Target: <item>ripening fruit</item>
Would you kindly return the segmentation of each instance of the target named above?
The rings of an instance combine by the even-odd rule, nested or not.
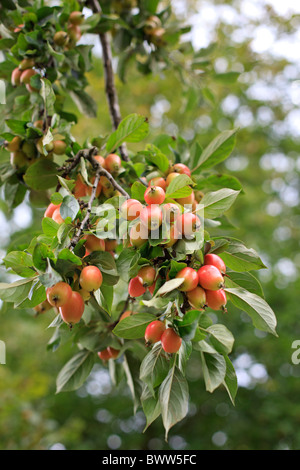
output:
[[[134,220],[138,217],[139,217],[141,212],[143,208],[143,206],[138,200],[134,199],[128,199],[122,204],[120,212],[120,216],[124,219],[130,221]]]
[[[122,165],[120,157],[116,154],[109,154],[105,159],[105,168],[113,175],[117,174],[119,171]]]
[[[157,320],[150,322],[150,324],[146,327],[145,334],[145,338],[146,344],[152,344],[157,342],[161,340],[162,335],[166,329],[165,323],[161,321]]]
[[[80,40],[81,36],[81,31],[79,26],[78,25],[70,24],[67,29],[68,29],[68,34],[71,41],[71,42],[75,43]]]
[[[191,306],[196,309],[203,309],[207,302],[206,301],[206,291],[198,285],[196,288],[191,291],[188,292],[187,295],[188,300]]]
[[[163,348],[165,352],[170,353],[175,353],[180,349],[182,341],[181,337],[177,335],[175,331],[171,328],[167,328],[161,337],[161,343]]]
[[[73,188],[73,193],[76,199],[86,196],[87,185],[85,184],[81,175],[79,173],[76,178],[75,185],[74,190]]]
[[[174,203],[168,203],[164,205],[162,211],[163,209],[164,219],[165,219],[167,223],[172,223],[181,215],[181,211],[178,205]]]
[[[19,33],[22,29],[22,27],[23,29],[25,25],[23,24],[22,24],[18,25],[18,26],[14,28],[14,33]]]
[[[193,236],[194,232],[198,230],[199,229],[201,224],[200,220],[198,216],[192,213],[184,213],[177,218],[176,223],[177,228],[179,232],[187,238],[191,238]]]
[[[189,196],[181,198],[177,198],[176,201],[183,206],[189,205],[193,205],[193,204],[195,201],[195,195],[193,190],[192,192]]]
[[[35,127],[39,129],[43,130],[44,125],[44,121],[42,120],[37,120],[33,123],[34,127]]]
[[[142,224],[139,222],[133,226],[130,230],[130,241],[131,245],[137,248],[139,248],[145,244],[149,237],[148,229]]]
[[[18,136],[15,136],[11,141],[6,144],[6,149],[11,152],[15,152],[19,150],[20,150],[21,145],[22,141],[22,138]]]
[[[72,291],[72,296],[63,306],[58,309],[64,322],[70,325],[75,324],[79,322],[84,312],[85,306],[84,301],[82,297],[79,292]]]
[[[105,168],[105,158],[100,155],[95,155],[93,158],[104,168]]]
[[[163,217],[162,211],[160,207],[157,205],[153,204],[143,208],[143,209],[140,214],[140,219],[143,225],[149,229],[151,230],[155,230],[159,228],[161,226]]]
[[[102,350],[97,353],[99,358],[104,361],[106,361],[110,359],[111,357],[110,358],[110,353],[107,348],[103,350]]]
[[[100,195],[102,190],[102,186],[100,182],[99,180],[99,182],[96,189],[95,196],[98,198]],[[86,185],[86,195],[91,195],[93,190],[93,186],[90,186]],[[92,185],[94,185],[95,177],[96,176],[92,176],[90,183],[91,181]]]
[[[198,279],[200,286],[204,288],[206,290],[211,290],[215,291],[224,287],[224,282],[223,277],[219,269],[214,266],[210,265],[203,265],[198,271]]]
[[[114,251],[117,247],[118,245],[118,241],[113,239],[105,239],[105,251],[110,252],[110,251]]]
[[[146,190],[144,194],[144,198],[146,203],[150,205],[153,204],[158,204],[158,205],[163,203],[165,199],[165,191],[159,186],[149,186]]]
[[[25,141],[22,146],[22,150],[26,155],[28,159],[33,159],[37,156],[37,152],[36,145],[31,141]]]
[[[59,282],[53,286],[49,288],[47,288],[46,293],[47,299],[50,304],[51,305],[57,307],[61,307],[67,303],[71,298],[72,294],[72,290],[69,284],[68,284],[64,282]]]
[[[224,262],[218,255],[212,253],[210,254],[206,254],[204,258],[204,265],[212,265],[219,269],[222,274],[225,274],[226,272],[226,266]]]
[[[176,274],[176,278],[182,278],[185,280],[184,281],[178,288],[180,291],[187,292],[191,291],[197,287],[198,283],[198,273],[194,269],[190,267],[186,267],[181,270]]]
[[[21,82],[20,80],[21,78],[22,72],[23,71],[18,68],[15,68],[12,73],[11,78],[11,84],[14,86],[19,86]]]
[[[206,290],[206,298],[208,307],[209,307],[214,310],[221,310],[226,311],[225,307],[227,302],[226,294],[224,290],[223,289],[219,289],[217,290]]]
[[[31,77],[37,74],[37,72],[35,70],[31,69],[27,69],[23,71],[20,78],[20,83],[25,84],[29,84],[30,82]]]
[[[82,288],[87,291],[90,292],[97,291],[95,290],[99,289],[102,284],[103,278],[102,274],[98,267],[94,266],[87,266],[82,269],[79,280],[79,282]]]
[[[44,217],[47,217],[52,218],[54,211],[62,205],[60,204],[56,204],[58,205],[51,203],[50,203],[47,208],[44,214]]]
[[[59,46],[65,46],[68,42],[69,38],[67,33],[64,31],[57,31],[54,36],[53,39],[54,43]]]
[[[12,166],[18,169],[24,167],[24,166],[28,166],[29,162],[29,161],[26,155],[23,151],[19,150],[18,151],[12,152],[10,155],[10,162]]]
[[[118,356],[120,352],[121,351],[110,346],[108,347],[107,348],[107,349],[111,359],[116,359]]]
[[[83,20],[84,20],[84,16],[81,11],[72,11],[69,17],[69,22],[74,25],[78,25],[82,24]]]
[[[35,88],[29,83],[28,82],[25,86],[28,92],[31,93],[35,93],[39,92],[39,89]]]
[[[138,273],[137,276],[144,287],[148,287],[152,285],[154,283],[156,275],[156,271],[154,267],[152,266],[145,266],[141,268]]]
[[[22,60],[19,65],[19,69],[22,70],[28,69],[34,67],[35,64],[34,59],[30,58],[26,58]]]
[[[82,297],[84,301],[88,301],[90,299],[91,295],[92,294],[88,291],[84,289],[80,289],[79,292]]]
[[[66,148],[67,148],[67,144],[64,141],[60,140],[55,140],[53,143],[53,152],[57,155],[61,155],[65,154]]]
[[[143,286],[138,277],[134,277],[134,278],[130,280],[128,287],[128,292],[131,298],[132,297],[133,298],[138,297],[142,295],[146,292],[146,288]]]
[[[92,234],[86,236],[86,240],[85,247],[89,252],[98,251],[105,251],[105,240],[99,238]]]
[[[159,17],[155,15],[150,15],[152,16],[148,17],[146,21],[145,20],[144,31],[145,33],[151,35],[152,31],[157,28],[160,28],[162,24],[160,19]]]
[[[60,206],[56,208],[53,213],[52,218],[56,223],[60,224],[64,223],[64,219],[62,217],[60,213]]]
[[[151,294],[153,296],[156,286],[157,281],[158,280],[154,281],[152,285],[148,287],[148,290]]]
[[[156,186],[160,187],[165,191],[167,186],[166,184],[166,180],[162,177],[158,177],[160,176],[152,178],[149,182],[149,186]]]
[[[123,319],[128,317],[132,315],[134,313],[130,310],[126,310],[126,311],[122,313],[119,319],[119,321],[123,320]]]
[[[173,173],[169,173],[166,179],[166,186],[169,186],[172,181],[180,175],[180,174],[176,172],[171,172]]]
[[[53,307],[48,301],[47,299],[40,304],[34,307],[35,312],[39,313],[37,314],[42,314],[49,310],[53,308]]]
[[[184,164],[180,163],[177,163],[172,166],[169,173],[176,172],[180,174],[185,174],[189,176],[189,177],[191,176],[191,172],[189,168]]]

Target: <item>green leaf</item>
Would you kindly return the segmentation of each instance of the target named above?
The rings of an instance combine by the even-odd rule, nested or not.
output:
[[[85,381],[89,375],[93,367],[94,363],[94,354],[89,351],[83,350],[78,353],[69,361],[65,365],[58,375],[56,383],[56,393],[71,391],[77,390]]]
[[[144,336],[147,325],[156,319],[154,315],[146,313],[139,313],[125,318],[117,324],[115,328],[113,329],[113,333],[117,336],[127,339],[134,339],[143,338]]]
[[[148,427],[156,420],[161,413],[161,409],[160,402],[158,396],[153,396],[153,395],[145,383],[144,386],[141,397],[141,402],[142,406],[146,419],[146,425],[143,432],[145,432]]]
[[[161,172],[166,173],[170,165],[169,160],[167,157],[159,148],[152,144],[147,144],[144,151],[140,151],[138,155],[143,155],[148,163],[153,165],[157,167]]]
[[[184,282],[184,279],[182,278],[174,278],[164,283],[159,289],[156,293],[155,296],[156,297],[163,295],[172,291],[179,288],[178,287]]]
[[[45,78],[41,78],[41,85],[40,94],[44,102],[45,107],[46,109],[47,115],[52,116],[54,113],[54,105],[56,98],[55,94],[53,90],[51,82],[47,79]]]
[[[225,378],[223,384],[224,385],[233,404],[234,406],[235,402],[235,399],[238,387],[238,384],[236,374],[233,366],[228,356],[224,356],[224,357],[226,364],[226,373]]]
[[[40,158],[32,165],[28,168],[24,176],[24,180],[29,187],[35,190],[42,190],[49,189],[53,187],[57,184],[57,173],[58,165],[46,158]]]
[[[237,272],[242,272],[261,269],[266,268],[259,256],[254,249],[250,249],[246,247],[239,241],[232,240],[227,248],[221,253],[219,255],[223,260],[227,267]]]
[[[219,81],[225,84],[231,84],[235,83],[240,75],[240,72],[230,71],[229,72],[219,73],[213,75],[213,78],[218,81]]]
[[[90,95],[88,95],[85,91],[77,89],[78,90],[73,90],[69,91],[69,94],[71,98],[74,102],[78,108],[80,112],[88,117],[92,117],[92,118],[97,116],[97,104]]]
[[[208,353],[201,351],[201,360],[203,372],[204,381],[205,381],[206,390],[212,393],[219,385],[223,383],[226,373],[226,363],[223,355],[216,353]]]
[[[202,190],[203,189],[207,189],[211,191],[220,189],[221,188],[228,188],[239,191],[242,191],[242,185],[236,177],[230,175],[222,174],[214,174],[205,178],[197,179],[197,185],[196,189]]]
[[[55,222],[52,218],[46,217],[45,216],[42,220],[42,225],[43,233],[47,236],[54,238],[57,234],[57,232],[59,228],[59,224]]]
[[[264,295],[262,287],[259,281],[249,272],[236,272],[230,271],[225,278],[225,287],[230,288],[242,287],[251,292],[263,298],[264,298]]]
[[[68,195],[63,198],[63,201],[60,207],[60,213],[63,219],[65,219],[68,217],[70,217],[72,221],[75,219],[80,209],[79,203],[78,203],[77,199],[73,196]]]
[[[251,293],[246,290],[242,288],[225,288],[226,293],[229,299],[235,306],[244,311],[252,318],[253,325],[257,328],[263,331],[269,332],[276,336],[277,336],[276,329],[277,322],[275,314],[271,308],[265,300],[255,294]]]
[[[138,181],[135,181],[132,186],[131,189],[131,197],[132,199],[136,199],[139,201],[144,203],[145,202],[144,197],[144,195],[146,188],[143,184]]]
[[[184,174],[180,174],[180,175],[172,180],[168,187],[166,191],[166,197],[171,198],[176,198],[185,197],[192,193],[192,188],[190,188],[190,185],[194,185],[194,183],[189,176]]]
[[[160,342],[154,345],[151,350],[144,358],[141,364],[140,369],[140,379],[148,385],[149,389],[154,395],[154,389],[160,385],[168,374],[170,361],[167,355],[164,351],[162,347]]]
[[[182,320],[175,320],[174,322],[176,325],[178,329],[179,334],[185,341],[189,341],[193,339],[195,335],[198,324],[199,316],[200,318],[201,312],[198,310],[191,310],[185,314]]]
[[[116,261],[116,265],[118,273],[119,274],[121,279],[127,282],[130,280],[130,272],[131,268],[137,264],[140,257],[140,254],[135,251],[135,250],[131,248],[127,248],[123,250],[122,250],[117,260]]]
[[[13,119],[9,119],[5,121],[6,125],[16,134],[21,136],[25,136],[26,135],[27,121],[22,121]]]
[[[47,260],[50,259],[54,260],[55,259],[54,255],[52,251],[46,244],[42,243],[37,243],[34,248],[32,258],[33,263],[36,268],[41,271],[45,271],[47,267]]]
[[[161,385],[159,392],[159,397],[161,408],[162,418],[165,429],[165,439],[167,439],[170,428],[180,421],[187,415],[188,409],[189,394],[188,385],[186,380],[179,368],[176,367],[174,361],[174,365]]]
[[[235,136],[238,129],[234,129],[230,131],[224,131],[215,138],[203,151],[201,155],[197,165],[191,172],[197,174],[200,172],[209,168],[210,168],[223,161],[230,155],[234,148],[235,144]]]
[[[3,260],[6,268],[10,268],[17,274],[23,277],[30,277],[34,276],[35,272],[33,268],[32,256],[24,252],[20,251],[12,251],[7,254]]]
[[[234,342],[234,338],[232,334],[224,325],[220,324],[214,324],[210,326],[205,330],[211,335],[211,343],[219,353],[224,354],[229,354],[232,350]]]
[[[32,287],[33,282],[37,282],[37,277],[33,277],[35,278],[22,279],[12,283],[0,283],[0,298],[4,301],[16,303],[21,302],[27,298]]]
[[[144,117],[137,114],[131,114],[122,120],[117,129],[109,138],[106,145],[106,149],[108,153],[112,152],[112,151],[117,149],[124,142],[139,142],[145,138],[148,134],[149,128],[148,122],[146,121]]]
[[[204,207],[204,212],[205,218],[210,219],[214,219],[224,214],[231,206],[234,202],[240,191],[236,191],[228,188],[223,188],[223,189],[205,194],[201,201]]]

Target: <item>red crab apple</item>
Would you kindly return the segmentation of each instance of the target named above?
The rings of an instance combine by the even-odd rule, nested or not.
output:
[[[138,200],[134,199],[128,199],[122,204],[120,212],[121,218],[122,218],[129,221],[135,220],[138,216],[139,217],[141,212],[143,208],[143,205]]]
[[[138,273],[137,276],[144,287],[147,287],[152,286],[153,282],[154,283],[156,275],[156,271],[154,267],[152,266],[145,266],[141,268]]]
[[[102,285],[103,277],[101,272],[97,266],[87,266],[82,269],[79,280],[79,282],[82,288],[87,291],[90,292],[96,291]]]
[[[222,274],[225,274],[226,272],[226,266],[224,262],[218,255],[212,253],[210,254],[206,254],[204,258],[204,265],[212,265],[219,269]]]
[[[210,265],[203,265],[198,271],[198,280],[201,287],[208,290],[215,290],[215,291],[223,287],[224,287],[224,282],[223,277],[219,269],[214,266]]]
[[[157,205],[153,204],[144,208],[143,209],[140,214],[140,219],[143,225],[147,227],[151,230],[155,230],[159,228],[161,226],[162,222],[163,216],[161,208]]]
[[[146,328],[145,333],[145,338],[146,344],[152,344],[157,342],[161,340],[162,335],[166,329],[165,323],[158,320],[156,320],[150,323]]]
[[[51,306],[60,307],[66,304],[71,298],[72,294],[72,290],[69,284],[68,284],[64,282],[58,282],[58,283],[51,287],[47,288],[46,293],[47,299]]]
[[[119,171],[122,165],[120,157],[116,154],[109,154],[105,159],[105,168],[112,174],[117,174]]]
[[[177,335],[177,333],[171,328],[167,328],[164,332],[161,337],[161,343],[163,348],[165,352],[170,353],[175,353],[180,349],[182,341],[181,337]]]
[[[191,174],[191,171],[186,165],[181,163],[177,163],[172,166],[169,173],[176,172],[180,174],[185,174],[189,176],[190,178]]]
[[[206,290],[206,295],[207,303],[208,307],[209,307],[214,310],[221,310],[226,311],[225,306],[227,302],[226,294],[224,290],[222,289],[218,289],[220,290],[209,291],[211,290]]]
[[[184,213],[177,218],[176,223],[177,228],[179,232],[187,238],[191,238],[197,230],[199,230],[201,224],[200,220],[198,216],[192,213]]]
[[[58,204],[50,203],[47,208],[44,214],[44,217],[47,217],[52,218],[54,211],[62,205],[60,204]]]
[[[206,291],[198,285],[196,288],[191,291],[187,292],[187,297],[190,304],[193,308],[198,309],[203,309],[207,302],[206,299]]]
[[[134,298],[139,297],[145,293],[146,291],[146,289],[140,281],[138,277],[137,276],[130,280],[128,287],[128,292],[130,296],[130,297]]]
[[[84,312],[85,306],[84,301],[82,297],[79,292],[72,291],[72,296],[63,306],[58,309],[64,322],[70,325],[75,324],[79,322]]]
[[[180,291],[187,292],[194,290],[197,287],[198,283],[198,276],[197,271],[190,267],[186,267],[181,270],[176,274],[176,278],[182,278],[185,280],[184,281],[178,288]]]
[[[144,198],[146,203],[150,205],[154,204],[158,204],[158,205],[163,203],[165,199],[165,191],[159,186],[149,186],[146,190],[144,194]]]
[[[148,185],[151,186],[158,186],[162,188],[165,192],[167,186],[166,184],[166,180],[162,177],[158,177],[160,176],[156,177],[155,177],[150,180]]]

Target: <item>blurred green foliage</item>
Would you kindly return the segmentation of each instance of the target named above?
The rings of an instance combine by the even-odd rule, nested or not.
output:
[[[189,416],[171,430],[168,444],[164,442],[164,432],[159,419],[143,435],[144,417],[140,410],[132,417],[132,403],[124,382],[115,390],[109,380],[107,370],[99,363],[86,384],[76,393],[55,394],[55,378],[62,366],[72,354],[73,347],[66,338],[66,347],[60,348],[54,353],[44,347],[53,334],[48,329],[49,315],[34,317],[32,312],[6,311],[2,308],[0,338],[7,343],[7,365],[0,365],[0,449],[45,449],[49,448],[88,449],[300,449],[300,406],[298,398],[300,389],[300,365],[292,365],[292,342],[300,338],[298,317],[300,282],[299,274],[300,260],[299,248],[300,230],[299,197],[299,133],[297,109],[299,105],[299,67],[289,56],[283,57],[265,49],[256,53],[246,31],[259,27],[261,19],[246,12],[244,0],[221,2],[214,0],[211,4],[217,18],[212,24],[204,21],[200,28],[212,29],[212,40],[217,44],[210,56],[212,70],[221,73],[234,70],[240,73],[239,78],[228,75],[206,82],[206,77],[197,76],[183,83],[183,76],[169,72],[154,76],[140,76],[132,63],[125,84],[117,83],[123,117],[133,111],[149,117],[153,132],[184,136],[189,141],[196,139],[204,147],[221,130],[239,126],[236,149],[228,161],[218,167],[221,172],[229,172],[240,179],[244,190],[229,214],[229,220],[237,229],[228,228],[228,233],[256,249],[269,269],[260,275],[266,298],[278,317],[278,338],[259,332],[233,307],[222,320],[236,338],[232,359],[237,369],[240,384],[235,407],[230,403],[225,390],[219,389],[212,395],[206,393],[197,361],[190,360],[187,374],[190,384],[191,403]],[[80,144],[92,136],[105,135],[111,128],[104,90],[101,61],[95,57],[95,68],[88,76],[90,91],[98,104],[98,114],[96,119],[80,118],[73,131]],[[262,6],[265,27],[273,30],[277,41],[283,36],[292,41],[300,21],[299,15],[280,16],[267,4]],[[39,228],[42,210],[35,207],[33,211],[33,224],[25,229],[19,229],[12,214],[5,215],[15,233],[11,238],[30,239],[33,231]],[[191,11],[185,14],[201,24],[201,3],[200,18]]]

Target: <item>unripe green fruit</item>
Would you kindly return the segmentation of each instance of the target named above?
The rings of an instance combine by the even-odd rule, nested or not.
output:
[[[74,25],[78,25],[82,24],[83,20],[84,20],[84,16],[81,11],[72,11],[69,17],[69,22]]]
[[[20,70],[25,70],[34,67],[35,64],[34,59],[30,58],[25,58],[20,62],[19,67]]]
[[[39,153],[45,156],[47,156],[47,154],[53,150],[54,146],[53,140],[45,145],[43,145],[43,137],[42,137],[37,141],[36,146]]]
[[[68,34],[64,31],[57,31],[54,36],[53,39],[54,43],[59,46],[65,46],[68,42],[69,38]]]
[[[26,155],[28,158],[29,159],[34,159],[37,155],[37,151],[36,146],[33,142],[27,141],[25,141],[22,146],[22,150]]]
[[[103,279],[101,271],[95,266],[86,266],[81,272],[79,280],[81,287],[85,290],[89,292],[91,292],[95,291],[101,287]]]
[[[10,162],[12,166],[18,169],[29,165],[29,161],[25,153],[20,150],[14,152],[12,152],[10,156]]]

